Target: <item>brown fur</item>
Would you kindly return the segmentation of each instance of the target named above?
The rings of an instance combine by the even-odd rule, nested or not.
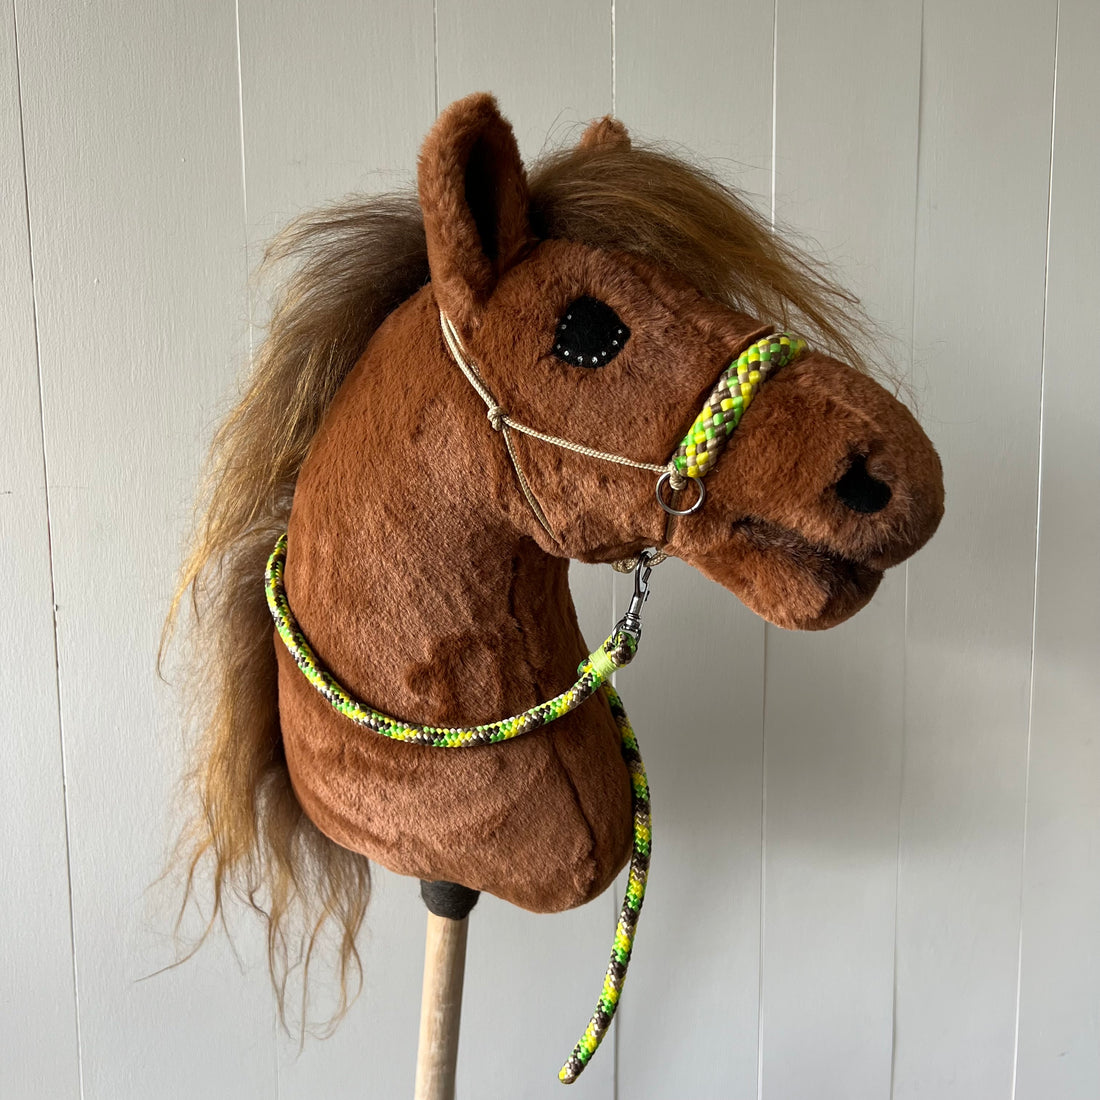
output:
[[[466,327],[476,324],[500,273],[512,265],[531,242],[526,175],[510,125],[501,117],[490,97],[469,97],[448,110],[424,142],[419,163],[419,192],[428,242],[428,257],[436,299],[456,323]]]
[[[630,148],[631,144],[628,132],[624,124],[609,114],[600,119],[594,121],[587,127],[578,144],[578,149],[584,151],[600,149],[608,150],[617,149],[622,152]]]
[[[409,217],[377,199],[318,216],[290,239],[308,260],[276,315],[251,391],[220,436],[209,509],[183,583],[194,587],[213,639],[208,661],[220,685],[196,783],[205,809],[193,835],[195,858],[213,856],[217,907],[224,884],[270,900],[272,943],[278,945],[293,904],[342,929],[341,964],[349,966],[370,880],[360,851],[405,874],[458,881],[541,911],[577,905],[602,890],[625,860],[629,844],[629,791],[610,712],[599,698],[549,728],[504,746],[462,751],[413,748],[356,729],[330,709],[289,661],[260,612],[261,560],[293,501],[286,583],[291,605],[321,657],[356,695],[402,718],[441,724],[482,722],[524,709],[564,688],[585,651],[565,582],[566,558],[605,562],[661,542],[733,590],[759,613],[785,626],[818,627],[841,621],[869,599],[882,571],[929,538],[942,510],[942,484],[936,455],[909,413],[870,377],[817,351],[770,380],[708,480],[707,507],[669,529],[653,498],[653,478],[519,438],[519,457],[555,533],[552,540],[536,522],[482,405],[449,358],[437,325],[439,304],[451,315],[500,403],[516,418],[552,433],[649,462],[664,463],[724,365],[756,336],[789,325],[859,367],[860,318],[853,302],[778,239],[736,195],[700,171],[652,149],[636,148],[614,120],[594,122],[578,148],[551,155],[526,178],[510,131],[490,97],[475,95],[442,113],[420,159],[420,194],[431,283],[412,293],[429,272]],[[567,302],[586,292],[612,304],[633,330],[627,348],[604,369],[580,371],[547,355],[556,321]],[[858,516],[842,506],[832,487],[857,454],[894,492],[886,509]],[[381,226],[391,212],[403,259],[389,278]],[[278,653],[279,711],[270,690]]]
[[[844,621],[866,604],[878,586],[883,570],[899,563],[922,546],[935,530],[944,511],[940,461],[912,414],[875,381],[816,351],[780,372],[767,384],[735,435],[732,451],[707,478],[708,500],[720,496],[724,506],[706,509],[678,525],[668,549],[729,589],[758,614],[788,629],[825,629]],[[867,458],[868,472],[890,485],[893,494],[885,510],[869,516],[847,510],[832,489],[856,454]]]

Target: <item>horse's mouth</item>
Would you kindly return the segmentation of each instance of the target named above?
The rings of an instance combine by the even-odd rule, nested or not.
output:
[[[813,543],[795,531],[761,519],[749,517],[735,524],[735,540],[758,551],[757,577],[740,596],[754,611],[778,625],[792,629],[825,629],[844,621],[868,603],[882,579],[882,570],[848,557],[834,549]]]

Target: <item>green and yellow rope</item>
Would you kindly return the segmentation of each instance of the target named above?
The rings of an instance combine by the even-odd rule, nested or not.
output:
[[[756,341],[723,371],[690,429],[674,452],[671,461],[683,477],[701,478],[713,468],[727,442],[762,385],[770,373],[797,359],[808,348],[804,340],[785,333],[778,333]]]
[[[470,727],[438,727],[400,721],[355,699],[317,657],[290,610],[283,582],[287,543],[285,533],[277,541],[265,569],[265,592],[278,635],[310,684],[344,717],[383,736],[402,742],[442,748],[465,748],[508,741],[547,724],[574,710],[601,688],[620,729],[621,749],[631,780],[633,839],[627,888],[618,919],[611,956],[597,1006],[585,1030],[558,1076],[564,1084],[575,1081],[597,1050],[615,1014],[625,979],[640,911],[643,904],[650,857],[651,827],[648,783],[634,734],[620,698],[608,681],[611,673],[629,663],[637,648],[636,636],[618,629],[578,667],[578,680],[563,693],[520,714],[494,722]]]
[[[437,727],[406,722],[389,716],[355,699],[316,656],[291,612],[283,584],[286,549],[285,533],[277,542],[269,559],[265,575],[267,602],[280,637],[307,679],[338,712],[356,724],[394,740],[440,748],[461,748],[507,741],[545,725],[576,709],[600,687],[615,669],[625,666],[634,655],[637,640],[631,635],[617,630],[578,667],[579,678],[571,687],[557,696],[520,714],[491,723],[468,727]]]
[[[650,858],[651,830],[649,791],[645,770],[632,728],[620,698],[612,686],[604,684],[604,691],[620,729],[622,755],[628,767],[632,787],[633,844],[626,891],[618,918],[611,956],[595,1011],[567,1061],[559,1072],[559,1080],[567,1084],[574,1082],[597,1050],[616,1012],[632,951],[636,926],[644,899]]]

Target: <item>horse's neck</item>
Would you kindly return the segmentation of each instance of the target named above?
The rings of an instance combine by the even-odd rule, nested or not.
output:
[[[411,340],[407,329],[435,319],[415,301],[378,334],[367,356],[341,391],[302,471],[291,520],[286,586],[293,610],[320,655],[350,690],[378,709],[407,720],[440,724],[473,724],[517,713],[571,685],[585,652],[568,588],[566,562],[549,556],[515,528],[495,501],[511,489],[514,472],[454,365],[426,360],[426,351],[439,338]],[[415,370],[396,361],[411,348],[422,358]],[[432,414],[442,400],[449,413],[441,422]]]
[[[476,724],[518,713],[561,691],[575,679],[576,667],[585,654],[568,588],[567,563],[549,558],[528,540],[507,546],[486,537],[460,554],[452,548],[442,567],[418,557],[401,560],[377,558],[381,570],[376,585],[388,594],[375,613],[375,637],[387,637],[382,661],[378,646],[362,652],[356,673],[369,682],[370,702],[405,719],[443,725]],[[401,545],[397,531],[387,545]],[[468,522],[455,516],[456,525]]]

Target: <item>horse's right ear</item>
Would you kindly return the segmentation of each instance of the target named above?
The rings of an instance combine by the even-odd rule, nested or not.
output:
[[[528,215],[529,199],[526,176],[512,128],[499,111],[494,97],[480,92],[457,101],[442,112],[424,142],[419,158],[418,187],[425,227],[432,284],[438,305],[461,330],[476,327],[482,307],[492,292],[501,273],[513,263],[533,238]]]
[[[588,124],[578,144],[579,148],[585,150],[605,150],[614,149],[625,150],[630,148],[631,142],[626,126],[619,120],[609,114]]]

